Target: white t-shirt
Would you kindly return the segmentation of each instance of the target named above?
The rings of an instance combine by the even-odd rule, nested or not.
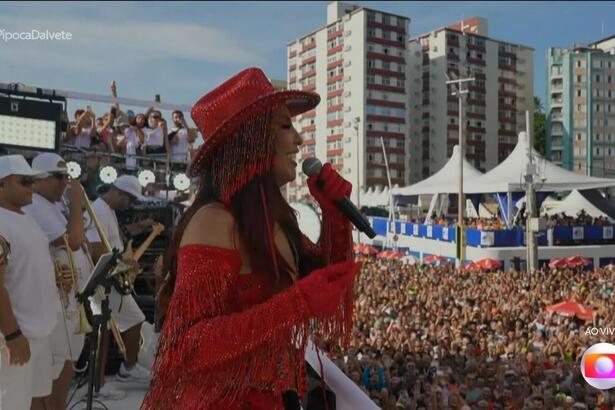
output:
[[[51,334],[57,322],[58,313],[62,311],[56,289],[54,267],[49,249],[49,243],[45,234],[30,215],[13,212],[0,206],[0,234],[10,243],[10,254],[4,276],[4,285],[10,296],[12,309],[21,330],[24,335],[29,338],[44,338]]]
[[[62,205],[59,203],[52,203],[40,195],[33,193],[32,204],[23,208],[23,211],[32,217],[46,235],[50,243],[62,236],[67,232],[68,221],[62,212]],[[79,285],[82,286],[89,277],[93,269],[85,253],[81,248],[72,252],[74,261],[78,272],[78,277]],[[52,245],[52,258],[59,257],[56,250]],[[67,262],[67,256],[65,255],[59,260]]]
[[[164,145],[164,134],[162,128],[158,127],[154,129],[149,128],[144,126],[143,130],[144,136],[144,145],[149,146],[155,146],[159,147]]]
[[[126,164],[130,169],[134,169],[137,164],[136,158],[132,158],[136,155],[139,142],[136,131],[131,128],[126,128],[124,131],[124,137],[126,140],[126,153],[127,157],[126,160]]]
[[[92,130],[91,127],[89,128],[82,128],[81,133],[77,135],[76,134],[74,145],[78,147],[85,148],[90,148],[91,142],[91,134]]]
[[[112,210],[109,206],[102,198],[98,198],[93,202],[92,207],[101,226],[106,235],[109,242],[112,247],[117,248],[120,252],[124,252],[124,246],[121,238],[118,221],[114,210]],[[99,236],[94,223],[91,223],[86,232],[87,238],[91,243],[102,242]]]
[[[180,138],[178,144],[171,144],[171,149],[172,153],[170,158],[175,161],[187,161],[187,154],[189,146],[188,139],[188,130],[184,128],[174,128],[171,132],[177,132],[176,137]]]

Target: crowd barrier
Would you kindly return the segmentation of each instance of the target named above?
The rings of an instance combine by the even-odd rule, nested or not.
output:
[[[549,230],[539,232],[537,236],[539,246],[586,244],[596,244],[615,243],[614,238],[613,226],[586,226],[556,226]],[[387,236],[387,232],[393,232],[397,234],[449,242],[456,242],[455,226],[429,225],[396,221],[394,229],[389,227],[390,222],[387,218],[369,217],[372,226],[377,235]],[[512,247],[525,246],[525,229],[519,228],[496,230],[482,230],[471,228],[466,230],[466,245],[476,247]]]

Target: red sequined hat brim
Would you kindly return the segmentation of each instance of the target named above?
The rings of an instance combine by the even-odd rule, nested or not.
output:
[[[234,130],[248,117],[254,114],[267,109],[268,107],[283,103],[288,107],[291,117],[295,116],[310,110],[316,107],[320,101],[320,97],[317,93],[295,90],[286,90],[282,91],[275,91],[259,98],[223,122],[209,135],[204,137],[205,141],[190,164],[188,173],[192,177],[200,177],[203,167],[203,162],[207,160],[208,155],[224,142],[226,138],[231,137]]]

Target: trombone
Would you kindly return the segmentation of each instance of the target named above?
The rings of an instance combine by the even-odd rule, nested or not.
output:
[[[103,231],[85,191],[82,185],[78,184],[79,188],[81,189],[83,201],[85,205],[86,211],[89,217],[90,221],[94,223],[100,238],[106,249],[110,252],[112,248],[110,246],[108,240],[104,231]],[[113,336],[119,351],[126,360],[126,348],[119,329],[115,320],[112,315],[109,319],[108,324],[110,330]],[[86,256],[90,266],[90,272],[92,272],[95,265],[90,252],[87,246],[83,245],[82,249]],[[96,290],[98,298],[102,300],[107,297],[102,287],[98,286]],[[63,195],[62,201],[66,209],[68,209],[66,198]],[[87,223],[85,229],[87,231]]]

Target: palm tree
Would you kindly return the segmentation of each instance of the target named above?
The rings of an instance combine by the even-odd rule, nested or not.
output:
[[[544,111],[544,106],[539,97],[535,96],[534,97],[534,111],[539,113],[543,113]]]

